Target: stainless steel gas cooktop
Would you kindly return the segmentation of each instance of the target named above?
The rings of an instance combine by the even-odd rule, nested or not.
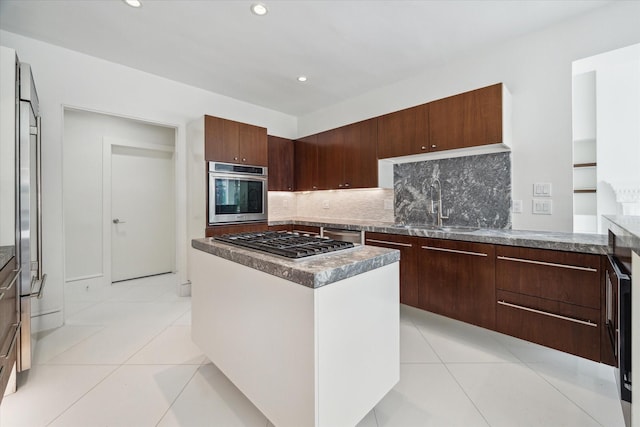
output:
[[[298,259],[337,251],[352,248],[356,245],[352,243],[319,237],[315,237],[288,232],[268,232],[257,232],[221,235],[213,238],[215,240],[238,246],[252,249],[293,259]]]

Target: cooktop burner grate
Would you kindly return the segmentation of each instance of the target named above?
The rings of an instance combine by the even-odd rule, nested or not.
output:
[[[351,248],[355,246],[353,243],[324,238],[307,236],[296,233],[266,231],[268,232],[257,232],[233,234],[228,234],[214,237],[215,240],[243,247],[261,251],[293,259],[297,259]]]

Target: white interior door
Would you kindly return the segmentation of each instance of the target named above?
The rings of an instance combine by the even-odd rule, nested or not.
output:
[[[111,145],[111,281],[114,282],[175,271],[175,224],[174,167],[173,152],[116,145]]]

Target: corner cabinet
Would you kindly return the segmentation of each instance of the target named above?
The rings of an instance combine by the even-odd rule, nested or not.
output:
[[[265,128],[211,116],[205,116],[205,160],[261,166],[267,166],[268,160],[267,131]]]
[[[375,119],[370,119],[305,137],[295,141],[295,165],[296,191],[345,189],[354,188],[369,188],[376,187],[378,182],[377,159],[377,123]]]
[[[294,144],[292,140],[273,136],[268,136],[268,191],[294,191]]]

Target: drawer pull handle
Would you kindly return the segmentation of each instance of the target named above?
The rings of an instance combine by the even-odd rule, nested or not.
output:
[[[589,321],[585,321],[569,317],[556,314],[519,305],[510,303],[503,301],[499,300],[498,304],[510,307],[543,315],[569,321],[580,324],[593,327],[598,327],[597,323]]]
[[[379,243],[391,245],[406,247],[411,247],[414,245],[405,243],[398,242],[388,241],[373,239],[366,239],[367,242]]]
[[[432,250],[437,251],[453,253],[460,254],[477,256],[486,257],[488,256],[488,254],[475,252],[459,250],[443,248],[434,247],[426,246],[422,246],[422,249]]]
[[[14,278],[10,280],[9,284],[5,285],[4,286],[4,283],[2,287],[0,287],[0,291],[6,291],[11,289],[13,285],[17,280],[19,276],[22,269],[22,268],[17,269],[19,270],[14,270],[13,273],[15,273]],[[8,279],[4,282],[8,281]]]
[[[588,267],[574,266],[570,265],[531,260],[501,256],[497,256],[497,259],[502,260],[518,262],[534,264],[549,266],[564,268],[592,272],[596,272],[599,270],[592,268]]]

